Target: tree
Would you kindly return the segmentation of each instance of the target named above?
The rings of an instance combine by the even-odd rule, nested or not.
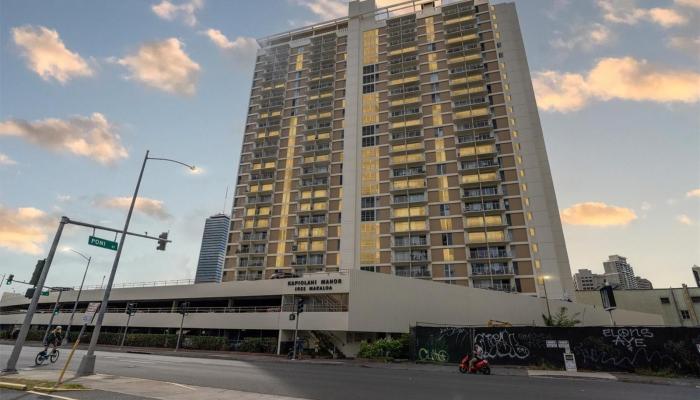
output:
[[[546,326],[555,327],[573,327],[581,322],[581,321],[575,318],[581,313],[576,313],[571,316],[567,316],[568,307],[561,307],[558,313],[550,317],[542,314],[542,317]]]

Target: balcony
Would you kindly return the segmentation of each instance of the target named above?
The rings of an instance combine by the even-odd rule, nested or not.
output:
[[[427,173],[423,166],[417,166],[415,167],[411,167],[396,169],[392,169],[392,177],[393,179],[409,177],[414,176],[423,176]]]
[[[460,185],[463,187],[477,187],[483,184],[492,184],[500,182],[500,177],[499,173],[495,172],[480,172],[472,174],[460,176]]]
[[[467,198],[494,197],[499,197],[503,195],[503,193],[501,189],[497,187],[484,187],[486,188],[474,189],[465,189],[463,192],[463,197]]]
[[[426,180],[421,178],[415,179],[416,178],[408,180],[394,180],[391,184],[391,191],[403,191],[420,189],[421,190],[425,189],[427,186]]]
[[[412,130],[408,130],[396,131],[392,132],[391,140],[414,140],[418,139],[423,138],[423,132],[419,129],[414,129]]]
[[[488,159],[484,159],[469,161],[462,161],[460,164],[460,171],[466,171],[485,170],[489,171],[498,170],[500,167],[500,165],[497,158],[490,158]]]
[[[397,263],[416,262],[420,263],[429,261],[427,250],[417,250],[415,251],[395,251],[393,255],[393,262]]]
[[[420,236],[400,237],[395,237],[393,245],[395,247],[420,247],[429,246],[428,241],[425,235]]]
[[[490,131],[485,133],[470,133],[462,135],[457,136],[458,144],[477,144],[487,142],[491,142],[495,141],[495,137]],[[479,128],[491,128],[491,120],[484,120],[483,122],[479,120]],[[473,125],[462,125],[457,127],[460,131],[472,129]]]
[[[516,292],[515,288],[511,285],[510,281],[501,281],[481,280],[473,279],[473,287],[475,288],[493,290],[507,292]]]
[[[300,185],[301,189],[302,188],[321,187],[319,186],[327,187],[329,183],[329,179],[327,178],[318,178],[316,179],[302,179]]]
[[[497,147],[493,144],[478,144],[473,146],[461,147],[458,148],[458,157],[463,158],[473,158],[477,156],[482,156],[486,155],[491,156],[495,156],[497,153]]]
[[[395,272],[396,276],[404,277],[417,278],[431,278],[431,271],[427,268],[416,268],[396,267]]]
[[[266,232],[261,232],[253,233],[247,232],[242,235],[241,241],[266,241],[268,236]]]
[[[505,211],[505,209],[499,201],[492,201],[490,202],[466,203],[463,208],[463,212],[467,214],[473,214],[496,213],[501,213]]]
[[[488,250],[484,249],[474,249],[470,250],[469,255],[470,260],[488,259],[507,259],[512,258],[509,252],[503,248],[489,248]]]
[[[266,196],[262,196],[248,197],[247,200],[247,204],[269,204],[272,202],[272,198],[271,194]]]
[[[425,157],[423,153],[412,153],[414,154],[398,155],[392,156],[390,160],[391,165],[407,164],[418,163],[425,163]]]
[[[327,220],[326,219],[326,215],[314,215],[308,216],[304,215],[306,216],[299,216],[297,225],[306,225],[321,224],[325,224]]]
[[[471,274],[475,276],[492,276],[496,275],[500,276],[509,275],[515,275],[513,268],[510,265],[501,263],[495,263],[490,265],[486,264],[478,265],[472,265],[472,270]]]

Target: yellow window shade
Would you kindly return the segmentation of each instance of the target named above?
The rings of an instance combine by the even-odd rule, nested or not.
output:
[[[443,254],[443,260],[446,261],[454,261],[455,258],[454,253],[454,249],[444,249],[442,250]]]
[[[449,218],[443,218],[445,219],[440,219],[440,226],[441,230],[452,230],[452,220]]]

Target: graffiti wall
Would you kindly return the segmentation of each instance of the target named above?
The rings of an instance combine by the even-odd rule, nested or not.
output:
[[[484,354],[493,364],[528,365],[545,365],[564,368],[563,353],[566,347],[575,355],[578,368],[589,370],[614,371],[632,371],[641,369],[664,370],[700,376],[700,328],[605,327],[557,328],[534,327],[487,328],[417,326],[413,331],[415,345],[411,356],[418,361],[457,363],[472,347],[473,342],[480,345]]]

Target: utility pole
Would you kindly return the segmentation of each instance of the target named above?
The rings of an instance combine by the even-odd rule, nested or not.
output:
[[[40,276],[22,325],[11,354],[3,371],[8,374],[17,374],[16,365],[32,321],[33,316],[36,310],[41,293],[55,253],[57,249],[64,227],[69,221],[67,217],[63,216],[60,222],[48,255]]]
[[[74,316],[78,306],[84,283],[90,264],[91,260],[91,256],[87,258],[87,263],[77,296],[71,313],[70,319],[68,324],[63,342],[64,344],[68,342],[70,330],[73,322]],[[85,258],[83,254],[71,249],[74,252]]]
[[[63,292],[63,288],[59,288],[58,291],[58,295],[48,324],[46,329],[45,334],[42,340],[42,345],[46,345],[47,338],[53,323],[54,318],[58,313],[58,312],[60,305],[60,300]]]
[[[96,323],[93,330],[87,353],[83,357],[76,373],[77,376],[94,375],[95,357],[94,353],[98,341],[99,335],[104,318],[121,254],[122,253],[130,222],[145,168],[148,157],[149,151],[146,152],[135,189],[127,215],[124,227],[117,250],[104,294],[99,311]]]

